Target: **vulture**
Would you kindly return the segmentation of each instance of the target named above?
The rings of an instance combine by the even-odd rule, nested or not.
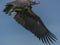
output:
[[[6,5],[6,6],[3,11],[4,12],[7,14],[11,15],[13,12],[16,12],[16,15],[13,17],[16,21],[17,22],[20,24],[29,31],[33,33],[31,34],[33,34],[40,40],[45,44],[50,44],[56,42],[57,39],[55,35],[47,29],[47,28],[44,24],[40,17],[35,14],[32,10],[32,6],[39,4],[40,3],[35,1],[29,0],[14,0],[16,1],[8,2]]]

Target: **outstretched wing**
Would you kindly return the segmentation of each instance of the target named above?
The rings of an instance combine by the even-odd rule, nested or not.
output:
[[[53,43],[54,41],[56,41],[56,36],[47,29],[40,18],[40,17],[37,16],[32,10],[31,7],[28,6],[28,7],[25,7],[23,6],[24,4],[22,3],[23,5],[21,6],[21,5],[19,5],[17,6],[17,3],[15,2],[14,3],[9,3],[8,5],[6,5],[6,8],[4,10],[5,13],[8,13],[10,14],[14,11],[16,12],[16,14],[14,18],[20,24],[23,26],[28,30],[33,33],[38,38],[43,41],[42,42],[47,44]],[[27,6],[26,4],[25,6]],[[23,6],[23,7],[22,6]]]
[[[42,40],[42,42],[47,44],[49,43],[50,44],[50,42],[53,43],[53,41],[56,41],[56,36],[52,33],[46,28],[42,21],[38,16],[34,14],[31,9],[29,10],[22,11],[20,12],[20,11],[17,11],[17,13],[16,16],[14,18],[20,24],[23,25],[27,30],[31,31],[34,35],[37,36],[39,39]],[[21,13],[22,12],[22,13]]]

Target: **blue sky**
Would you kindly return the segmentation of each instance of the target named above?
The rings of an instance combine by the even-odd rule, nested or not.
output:
[[[6,14],[3,12],[3,8],[4,9],[7,2],[12,1],[14,0],[0,0],[0,45],[43,45],[43,43],[39,40],[37,39],[39,38],[37,38],[31,33],[24,28],[13,19],[13,16],[8,16],[8,14]],[[55,44],[50,44],[53,45],[60,45],[59,41],[60,43],[60,0],[40,0],[40,4],[35,6],[33,6],[33,11],[39,16],[40,16],[47,28],[56,35],[58,39],[56,43],[55,41]]]

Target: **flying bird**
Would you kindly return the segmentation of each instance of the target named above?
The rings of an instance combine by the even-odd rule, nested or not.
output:
[[[31,32],[40,40],[45,44],[45,43],[48,44],[54,43],[57,39],[55,35],[47,29],[47,28],[44,24],[40,17],[37,15],[32,11],[32,6],[35,5],[39,4],[40,3],[35,1],[29,0],[18,0],[14,1],[7,3],[5,9],[3,11],[7,14],[11,15],[13,13],[11,12],[16,12],[16,15],[14,17],[15,20],[29,31]]]

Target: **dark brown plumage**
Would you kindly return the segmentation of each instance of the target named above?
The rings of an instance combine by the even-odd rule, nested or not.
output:
[[[28,6],[27,5],[24,5],[24,6],[16,6],[14,7],[14,5],[11,4],[6,5],[6,8],[4,9],[4,12],[8,14],[8,13],[10,14],[15,11],[16,12],[16,14],[14,18],[18,23],[21,24],[22,26],[25,27],[28,31],[32,32],[36,37],[39,38],[39,40],[42,40],[42,42],[47,44],[53,43],[54,41],[56,41],[57,39],[55,35],[52,33],[46,28],[46,26],[43,24],[42,20],[40,19],[40,17],[37,16],[32,10],[32,6],[30,5]],[[14,8],[13,7],[14,7]],[[12,10],[11,9],[12,9]],[[10,11],[11,10],[11,11]],[[9,12],[10,12],[10,13]]]

